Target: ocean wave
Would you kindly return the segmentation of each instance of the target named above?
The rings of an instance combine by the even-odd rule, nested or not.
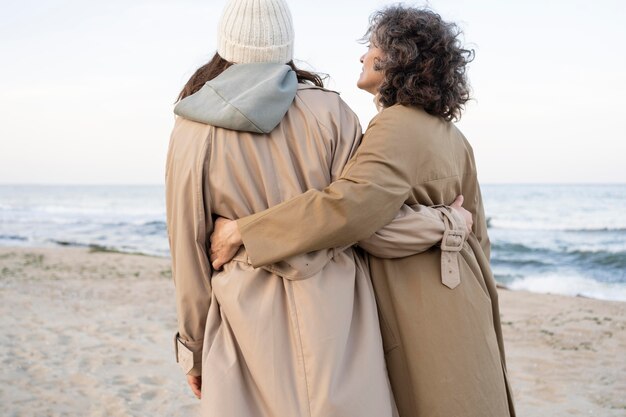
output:
[[[167,227],[165,221],[150,221],[143,224],[137,227],[137,232],[142,235],[147,236],[165,236],[167,232]]]
[[[514,230],[539,232],[544,231],[555,232],[578,233],[626,233],[626,226],[621,224],[608,226],[604,225],[581,227],[577,225],[569,225],[550,223],[515,221],[504,221],[491,218],[487,218],[487,226],[489,229],[500,230]]]
[[[626,269],[626,252],[619,252],[615,253],[603,251],[587,251],[575,250],[567,253],[582,262],[589,262],[600,266],[621,269]]]
[[[520,274],[510,273],[499,273],[495,271],[494,272],[494,277],[497,282],[503,284],[508,287],[509,284],[515,280],[523,278],[524,276]]]
[[[529,260],[525,259],[507,259],[495,258],[491,260],[493,266],[505,265],[511,267],[522,267],[541,268],[549,266],[553,264],[544,261],[533,259]]]
[[[600,282],[591,278],[575,275],[539,274],[516,279],[508,283],[509,288],[516,290],[524,290],[532,292],[558,294],[572,296],[582,296],[605,300],[622,301],[626,301],[626,283],[610,283]]]
[[[493,242],[492,245],[492,250],[496,252],[506,252],[523,254],[540,252],[544,253],[547,249],[533,247],[527,246],[521,243],[499,242]]]
[[[581,233],[586,233],[605,232],[626,233],[626,227],[600,227],[596,228],[590,227],[592,228],[579,228],[565,229],[564,231],[568,232]]]
[[[77,206],[69,203],[65,205],[45,206],[36,204],[3,208],[0,212],[5,216],[9,216],[14,219],[25,222],[36,221],[62,221],[73,222],[79,219],[97,223],[137,222],[143,222],[154,219],[165,218],[165,210],[159,207],[152,209],[147,209],[142,207],[122,206],[123,205],[111,207],[105,204],[93,207]]]
[[[152,228],[166,228],[166,221],[152,220],[148,221],[144,220],[120,221],[111,221],[108,219],[101,220],[95,219],[72,219],[71,221],[63,222],[53,222],[57,224],[72,225],[76,225],[80,226],[85,225],[91,225],[95,227],[99,227],[103,230],[112,229],[131,228],[135,230],[147,227]]]
[[[87,247],[90,245],[83,243],[81,243],[76,241],[62,240],[52,239],[48,239],[47,241],[48,243],[52,243],[56,245],[70,247]]]
[[[28,239],[28,238],[23,236],[17,235],[0,235],[0,240],[6,240],[23,241],[27,241]]]
[[[166,226],[166,222],[164,221],[149,221],[142,224],[145,226],[161,226],[165,227]]]
[[[521,266],[530,267],[534,266],[538,267],[550,265],[575,265],[584,270],[607,270],[618,271],[619,275],[626,276],[626,251],[594,250],[570,249],[557,250],[538,247],[532,247],[519,243],[500,242],[492,245],[492,262],[494,265]]]
[[[56,245],[66,247],[88,248],[93,251],[102,252],[112,252],[143,255],[163,257],[169,256],[169,250],[160,250],[157,248],[149,248],[144,245],[130,246],[132,245],[119,245],[108,243],[83,242],[72,240],[64,240],[48,239],[47,242]]]

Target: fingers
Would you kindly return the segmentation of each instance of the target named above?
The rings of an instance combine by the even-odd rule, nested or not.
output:
[[[215,270],[220,270],[224,264],[225,263],[221,257],[219,256],[219,252],[212,249],[211,250],[209,256],[212,268]]]
[[[224,246],[215,247],[211,246],[209,254],[209,259],[213,270],[221,270],[223,266],[233,258],[236,252],[236,248],[233,252],[233,249],[229,247],[222,247]]]
[[[210,235],[210,245],[209,258],[212,266],[214,270],[220,270],[224,263],[226,263],[221,260],[220,253],[224,250],[221,248],[222,244],[221,239],[214,234]]]
[[[465,225],[468,233],[472,233],[473,221],[473,217],[472,213],[465,209],[462,205],[464,201],[464,197],[460,194],[451,205],[450,207],[454,210],[461,216],[462,216],[465,221]]]
[[[458,195],[454,201],[451,205],[452,206],[456,207],[460,207],[462,206],[464,202],[464,198],[463,195]]]
[[[236,247],[222,247],[215,250],[211,249],[209,256],[210,261],[212,266],[214,270],[221,270],[224,265],[232,260],[236,254],[239,248],[238,246]]]
[[[192,391],[196,397],[196,398],[201,399],[201,376],[187,376],[187,381]]]
[[[192,391],[196,397],[197,399],[201,399],[201,391],[199,387],[194,385],[191,386]]]
[[[466,223],[466,228],[469,233],[471,233],[473,225],[473,218],[472,213],[461,207],[461,209],[463,212]]]
[[[216,259],[211,261],[212,268],[217,271],[221,270],[221,269],[224,264],[225,263],[221,260],[217,258]]]
[[[209,259],[214,270],[219,270],[235,256],[242,245],[243,244],[236,221],[225,218],[219,217],[215,220],[213,232],[209,238],[210,244],[210,248]]]
[[[232,221],[228,219],[223,217],[217,217],[214,223],[213,231],[209,237],[209,241],[213,244],[214,240],[219,240],[223,239],[223,237],[221,233],[224,226],[225,225]]]

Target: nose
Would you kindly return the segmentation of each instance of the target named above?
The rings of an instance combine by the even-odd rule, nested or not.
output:
[[[364,62],[364,58],[366,54],[364,54],[359,58],[361,59],[359,59],[362,64]]]

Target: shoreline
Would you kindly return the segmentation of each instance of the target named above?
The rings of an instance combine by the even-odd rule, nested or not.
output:
[[[169,254],[165,255],[154,253],[135,251],[127,251],[110,246],[102,245],[93,243],[85,244],[68,241],[58,240],[51,240],[46,243],[42,243],[40,246],[2,246],[0,243],[0,251],[14,249],[34,250],[61,249],[84,249],[89,251],[89,253],[107,253],[124,255],[143,256],[170,261],[171,257]],[[505,283],[500,281],[496,281],[497,288],[501,290],[528,292],[533,294],[556,295],[567,297],[589,299],[601,301],[618,302],[626,303],[626,300],[618,299],[612,299],[604,297],[595,297],[581,293],[569,294],[562,292],[529,290],[525,288],[514,288],[520,286],[520,282]],[[520,278],[523,281],[528,278]]]
[[[174,292],[169,258],[150,255],[137,255],[65,246],[37,248],[25,247],[0,247],[0,291],[3,301],[1,306],[0,353],[4,371],[1,377],[0,402],[10,416],[34,415],[135,416],[153,415],[196,416],[199,405],[187,387],[184,376],[174,361],[172,340],[176,327]],[[501,289],[499,293],[502,325],[507,355],[508,370],[512,383],[518,415],[527,417],[600,415],[610,417],[623,415],[626,409],[626,362],[619,358],[626,357],[626,303],[581,297],[543,294]]]

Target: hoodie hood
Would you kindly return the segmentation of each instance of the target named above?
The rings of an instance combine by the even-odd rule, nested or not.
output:
[[[175,107],[174,112],[180,116],[198,122],[233,130],[260,133],[269,133],[278,125],[290,107],[298,88],[297,74],[288,66],[283,64],[265,63],[253,63],[251,64],[235,64],[227,69],[217,77],[209,81],[197,92],[181,100]]]

